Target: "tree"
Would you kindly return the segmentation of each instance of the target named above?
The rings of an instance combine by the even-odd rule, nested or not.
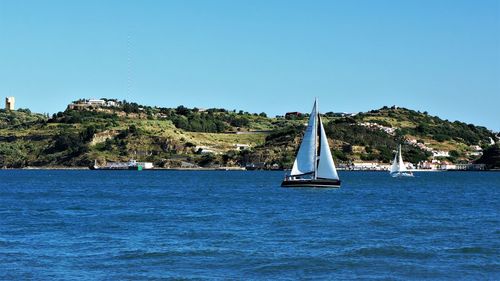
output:
[[[500,169],[500,143],[495,144],[489,147],[485,150],[483,151],[483,155],[476,162],[476,163],[481,164],[485,164],[488,169]]]
[[[210,165],[215,159],[214,155],[210,153],[208,154],[204,154],[198,162],[199,165],[203,167],[206,166]]]
[[[348,144],[344,144],[346,145],[342,145],[342,152],[345,153],[351,153],[353,152],[352,147],[352,145]]]
[[[27,114],[31,114],[31,113],[30,109],[26,108],[27,109],[21,108],[20,108],[16,111],[21,112],[23,112]]]
[[[196,145],[194,143],[190,142],[186,142],[184,145],[184,147],[189,148],[196,147]]]
[[[187,116],[191,111],[187,108],[182,105],[181,105],[176,108],[176,114],[181,115]]]
[[[83,141],[87,142],[93,139],[93,137],[97,132],[98,131],[96,127],[93,125],[89,125],[91,126],[86,127],[84,131],[81,133],[81,137]]]
[[[459,153],[457,150],[451,150],[450,152],[449,150],[449,155],[452,157],[457,158],[461,157],[460,151]]]
[[[88,149],[81,137],[81,136],[65,132],[58,135],[54,137],[54,143],[52,147],[48,152],[67,152],[67,155],[72,156],[77,156],[87,151]]]
[[[246,126],[250,123],[248,118],[243,116],[241,117],[237,117],[231,120],[230,124],[235,127],[242,127]]]
[[[128,130],[129,134],[134,135],[138,135],[139,131],[136,125],[134,124],[130,126],[129,126]]]
[[[113,147],[113,145],[112,147],[113,141],[110,139],[106,139],[105,144],[104,142],[103,150],[106,151],[112,151]]]

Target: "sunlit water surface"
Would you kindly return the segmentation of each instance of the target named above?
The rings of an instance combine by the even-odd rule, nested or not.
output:
[[[395,179],[381,172],[345,172],[340,174],[343,183],[341,189],[280,189],[283,172],[95,171],[57,171],[5,170],[0,172],[0,280],[109,280],[206,279],[273,280],[306,279],[378,279],[407,280],[411,279],[500,280],[500,238],[499,207],[500,173],[464,172],[418,173],[415,178]]]

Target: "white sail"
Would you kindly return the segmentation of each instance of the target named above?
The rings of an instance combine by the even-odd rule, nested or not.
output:
[[[402,158],[401,145],[399,145],[399,158],[398,160],[399,172],[406,172],[407,170],[406,166],[405,166]]]
[[[319,161],[316,174],[317,178],[334,179],[339,180],[338,174],[336,170],[328,143],[327,137],[322,123],[318,115],[319,124],[320,128],[320,142]]]
[[[315,168],[316,148],[317,123],[316,120],[317,111],[316,106],[316,100],[309,118],[308,125],[305,132],[296,158],[292,167],[291,176],[295,176],[304,174],[313,173]]]
[[[399,168],[398,161],[398,154],[400,153],[396,152],[394,159],[391,166],[390,171],[391,174],[397,172],[398,172]]]
[[[390,171],[391,174],[396,173],[403,173],[407,172],[407,169],[404,163],[402,158],[401,145],[399,145],[398,149],[394,158]]]

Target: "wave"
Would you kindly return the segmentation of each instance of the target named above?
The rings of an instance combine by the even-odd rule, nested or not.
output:
[[[485,248],[483,247],[473,246],[471,247],[464,247],[449,249],[448,251],[453,253],[470,254],[496,254],[496,250],[494,249]]]
[[[161,251],[146,251],[142,250],[126,251],[120,252],[115,258],[123,260],[146,259],[159,259],[163,258],[184,256],[188,257],[201,256],[215,256],[224,255],[228,252],[219,248],[202,248],[200,249],[181,249]]]
[[[385,257],[406,258],[427,259],[431,258],[435,256],[435,254],[431,252],[425,252],[413,250],[409,248],[401,246],[379,246],[375,247],[367,247],[361,248],[348,252],[348,255],[352,256],[365,257]]]

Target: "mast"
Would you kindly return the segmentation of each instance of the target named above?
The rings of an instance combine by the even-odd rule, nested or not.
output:
[[[398,167],[401,172],[402,166],[404,166],[403,160],[402,159],[401,148],[401,144],[399,144],[398,155]]]
[[[318,125],[319,117],[318,119],[319,113],[317,99],[316,97],[315,99],[315,117],[314,115],[315,120],[316,128],[314,128],[315,132],[314,137],[314,170],[313,179],[317,179],[317,175],[318,157],[318,130]]]

